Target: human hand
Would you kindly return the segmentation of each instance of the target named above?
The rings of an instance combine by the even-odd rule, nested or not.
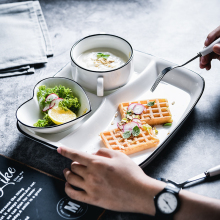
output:
[[[205,56],[200,58],[200,68],[202,69],[206,68],[206,70],[210,70],[211,68],[211,63],[212,59],[216,59],[220,60],[220,44],[215,44],[213,47],[213,52]],[[208,46],[218,38],[220,37],[220,26],[219,26],[208,35],[204,44],[206,46]]]
[[[59,147],[57,151],[62,155],[72,160],[71,170],[67,169],[64,170],[64,175],[67,181],[65,188],[65,191],[68,196],[73,199],[90,204],[117,211],[146,213],[154,215],[155,211],[153,199],[156,194],[163,189],[165,184],[159,181],[153,179],[147,176],[138,165],[137,165],[126,155],[122,153],[107,149],[100,149],[94,156],[83,152],[63,147]],[[85,191],[78,191],[72,188],[71,185],[78,187]]]

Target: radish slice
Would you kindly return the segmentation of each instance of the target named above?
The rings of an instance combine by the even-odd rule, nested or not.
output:
[[[118,121],[117,125],[120,130],[123,130],[123,125],[119,124],[119,123]]]
[[[136,104],[133,109],[133,111],[134,113],[139,115],[140,114],[144,111],[145,107],[144,105],[140,104]]]
[[[130,131],[132,131],[135,126],[138,126],[138,123],[134,122],[132,122],[125,124],[123,127],[123,132]]]
[[[49,107],[50,109],[54,107],[57,107],[58,106],[60,101],[64,101],[63,100],[62,98],[59,98],[55,99],[51,102]]]
[[[55,106],[55,102],[52,101],[49,106],[49,109],[53,108]],[[53,103],[52,104],[52,102],[53,102]]]
[[[53,101],[54,99],[58,99],[59,97],[54,93],[52,93],[48,95],[45,100],[46,102],[49,101]]]
[[[132,103],[128,106],[128,110],[133,110],[133,108],[138,104],[136,103]]]
[[[43,109],[42,111],[44,112],[50,109],[49,105],[50,106],[48,103]]]
[[[139,128],[142,126],[141,120],[137,118],[134,118],[132,121],[136,123],[137,123]]]

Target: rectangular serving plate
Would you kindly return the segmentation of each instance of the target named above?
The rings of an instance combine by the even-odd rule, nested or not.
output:
[[[135,71],[129,83],[117,90],[105,93],[105,97],[98,97],[94,94],[86,92],[91,102],[92,108],[92,112],[81,121],[70,129],[60,133],[52,134],[44,134],[32,132],[26,127],[18,122],[17,123],[17,127],[20,132],[31,139],[40,143],[50,148],[55,149],[60,146],[65,146],[91,153],[95,152],[104,146],[99,135],[100,132],[112,129],[117,127],[117,123],[121,120],[119,113],[117,117],[114,116],[118,110],[118,104],[123,102],[149,99],[152,98],[164,98],[168,99],[171,113],[173,118],[173,122],[171,127],[167,128],[160,125],[156,126],[158,131],[158,138],[160,139],[160,143],[157,147],[148,149],[131,155],[129,156],[134,162],[142,167],[144,167],[154,159],[168,143],[189,115],[199,100],[204,90],[205,84],[204,79],[198,74],[185,68],[179,68],[172,71],[167,74],[157,88],[153,94],[149,91],[156,78],[160,71],[169,66],[175,65],[173,63],[145,53],[136,51],[134,53],[134,67]],[[55,76],[73,79],[74,75],[71,71],[71,64],[69,63],[59,71]]]

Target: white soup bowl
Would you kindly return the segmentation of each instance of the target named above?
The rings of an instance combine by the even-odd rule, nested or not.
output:
[[[97,34],[95,35],[91,35],[84,38],[76,42],[72,47],[70,52],[72,71],[73,79],[77,81],[81,85],[89,92],[97,93],[98,96],[103,96],[105,90],[106,91],[113,90],[118,88],[126,84],[129,80],[134,70],[133,55],[133,49],[129,42],[122,38],[114,35],[106,34]],[[120,51],[122,53],[127,57],[127,61],[121,66],[115,69],[104,71],[96,71],[84,68],[77,63],[77,59],[80,55],[86,51],[94,49],[96,50],[99,48],[108,48]]]

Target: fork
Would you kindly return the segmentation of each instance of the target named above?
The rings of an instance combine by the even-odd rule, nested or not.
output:
[[[204,180],[210,177],[212,177],[220,174],[220,165],[217,166],[212,168],[203,173],[191,178],[186,181],[182,183],[177,183],[173,181],[169,180],[165,178],[158,178],[158,180],[168,183],[170,183],[174,185],[179,188],[184,188],[187,184],[200,180]]]
[[[206,47],[196,55],[196,56],[185,63],[181,65],[171,66],[164,69],[163,69],[157,77],[157,78],[152,87],[150,91],[153,92],[156,88],[164,76],[170,71],[179,67],[182,67],[199,57],[204,56],[212,52],[213,50],[213,46],[218,43],[220,43],[220,38],[219,38],[216,40],[211,44],[207,47]]]

